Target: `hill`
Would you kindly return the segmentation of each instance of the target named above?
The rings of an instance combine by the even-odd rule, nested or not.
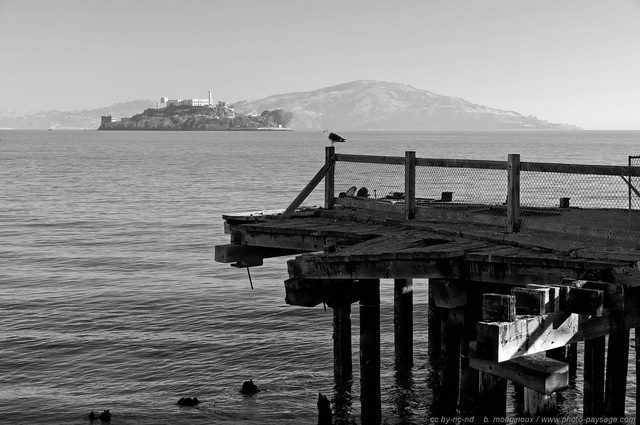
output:
[[[0,110],[0,128],[33,129],[97,129],[100,125],[102,115],[112,115],[118,117],[129,117],[142,111],[147,108],[156,107],[156,102],[148,100],[136,100],[128,102],[119,103],[106,107],[94,109],[70,111],[58,111],[56,110],[44,111],[33,114],[24,115],[11,111],[4,111]]]
[[[238,115],[257,116],[266,110],[283,110],[294,114],[288,126],[293,129],[377,129],[400,130],[442,130],[546,129],[575,130],[580,128],[571,125],[551,123],[532,116],[525,116],[513,111],[506,111],[472,103],[459,98],[440,95],[399,83],[365,80],[360,80],[311,91],[272,95],[261,100],[236,102],[232,105]],[[138,100],[90,110],[74,111],[49,111],[28,115],[22,115],[14,111],[0,111],[0,128],[44,129],[51,128],[98,129],[101,115],[114,115],[117,119],[133,116],[156,106],[156,102],[148,100]]]
[[[223,102],[219,102],[217,106],[190,106],[186,105],[178,106],[172,105],[161,109],[149,108],[142,113],[110,123],[101,123],[99,130],[149,130],[172,131],[209,131],[242,130],[288,130],[287,124],[291,118],[291,114],[279,109],[271,111],[264,111],[259,115],[236,114],[233,108],[229,107]]]
[[[293,113],[293,118],[289,126],[294,129],[376,129],[399,130],[431,130],[452,129],[459,130],[528,129],[567,129],[574,130],[579,128],[571,125],[550,123],[532,116],[525,116],[513,111],[505,111],[471,103],[463,99],[435,94],[425,90],[420,90],[404,84],[366,80],[360,80],[311,91],[274,95],[263,99],[250,102],[244,101],[234,103],[236,112],[259,113],[264,110],[280,108]]]

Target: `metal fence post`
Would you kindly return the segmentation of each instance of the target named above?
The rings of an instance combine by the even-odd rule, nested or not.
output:
[[[334,187],[335,183],[335,165],[329,169],[325,177],[325,195],[324,208],[329,209],[333,207],[335,199]],[[334,155],[335,153],[335,146],[326,146],[325,149],[325,163],[329,163]]]
[[[415,151],[406,151],[405,154],[405,220],[411,220],[415,219],[415,211],[416,213],[415,200],[416,174],[416,160]]]
[[[520,154],[508,154],[508,184],[507,207],[507,232],[509,233],[518,232],[520,227]]]

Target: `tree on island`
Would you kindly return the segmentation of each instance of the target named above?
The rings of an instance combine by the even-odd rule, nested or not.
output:
[[[288,112],[282,109],[275,109],[270,111],[265,109],[260,115],[267,120],[268,126],[279,127],[277,126],[287,127],[293,116],[293,112]]]

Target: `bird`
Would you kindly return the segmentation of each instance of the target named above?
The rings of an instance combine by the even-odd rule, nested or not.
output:
[[[329,140],[331,141],[332,145],[333,146],[335,142],[344,142],[347,140],[337,134],[330,132],[328,136]],[[324,133],[328,132],[328,130],[326,130],[322,133]]]

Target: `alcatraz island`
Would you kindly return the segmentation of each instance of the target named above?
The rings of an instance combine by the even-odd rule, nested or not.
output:
[[[210,89],[208,99],[169,99],[161,96],[156,108],[149,108],[136,115],[118,120],[112,115],[102,116],[99,130],[149,130],[172,131],[201,131],[264,130],[292,130],[286,127],[293,117],[292,113],[280,109],[266,110],[259,114],[239,114],[235,112],[234,107],[229,105],[224,101],[219,101],[214,105]]]

